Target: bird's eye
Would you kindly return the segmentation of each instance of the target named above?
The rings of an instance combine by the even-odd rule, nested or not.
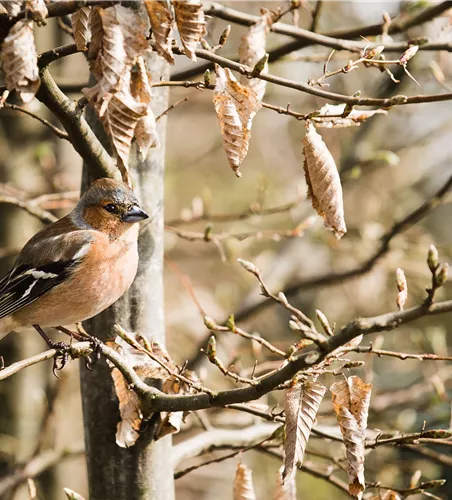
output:
[[[110,213],[116,214],[119,211],[117,205],[113,204],[106,204],[108,205],[104,206],[104,209]]]

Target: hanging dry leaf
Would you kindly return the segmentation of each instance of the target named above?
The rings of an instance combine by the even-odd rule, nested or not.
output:
[[[182,1],[174,1],[175,15],[177,25],[180,37],[185,50],[185,54],[193,61],[197,61],[195,51],[204,35],[206,34],[206,23],[202,3],[197,0],[184,0]]]
[[[284,466],[281,466],[278,472],[277,477],[276,486],[274,496],[274,500],[297,500],[296,491],[295,474],[288,478],[284,481],[282,477]]]
[[[284,469],[282,475],[284,481],[292,477],[298,463],[302,463],[306,447],[315,418],[322,400],[326,391],[326,387],[317,382],[306,382],[297,384],[285,391],[284,400],[285,422],[285,448]]]
[[[98,83],[90,89],[83,89],[84,93],[91,103],[97,103],[108,100],[112,94],[125,86],[121,79],[127,76],[136,58],[144,53],[149,47],[146,37],[146,27],[139,15],[131,9],[120,5],[115,5],[106,9],[97,8],[93,9],[91,19],[92,42],[88,54],[88,58],[90,62],[90,69]]]
[[[143,160],[147,158],[150,148],[158,148],[160,144],[157,132],[155,116],[149,107],[147,115],[140,119],[137,124],[135,130],[135,137],[137,146]]]
[[[360,126],[363,122],[377,114],[386,115],[388,114],[386,110],[381,109],[371,110],[360,110],[352,109],[350,113],[344,118],[337,115],[343,115],[346,105],[344,104],[335,105],[327,104],[318,110],[322,118],[318,117],[315,118],[315,126],[318,128],[341,128],[355,126]],[[330,118],[328,116],[330,115],[334,115]]]
[[[22,8],[22,6],[24,2],[21,0],[6,0],[0,2],[2,6],[3,6],[10,17],[16,17],[20,12]]]
[[[43,24],[43,22],[46,18],[48,14],[48,11],[46,6],[44,0],[27,0],[25,3],[25,8],[29,17],[35,21],[39,25]]]
[[[347,470],[349,481],[349,490],[350,494],[361,500],[365,488],[364,469],[364,442],[368,416],[372,384],[366,384],[358,376],[352,376],[345,380],[334,383],[330,388],[332,395],[333,405],[341,431],[343,437],[346,450],[347,464]]]
[[[396,281],[398,292],[397,296],[396,301],[397,306],[400,311],[403,311],[408,295],[408,288],[406,278],[404,272],[400,267],[396,271]]]
[[[265,56],[266,52],[266,42],[269,31],[273,21],[273,16],[270,12],[266,12],[261,17],[259,21],[250,27],[247,34],[242,37],[241,44],[239,48],[239,53],[240,63],[248,66],[254,68],[257,62]],[[256,93],[258,100],[261,102],[265,94],[266,85],[267,81],[256,78],[251,79],[241,74],[240,83],[253,89]],[[268,71],[268,65],[267,62],[261,72],[264,73]]]
[[[252,121],[256,113],[261,107],[261,106],[254,91],[241,85],[234,77],[229,69],[216,66],[216,74],[217,78],[213,100],[216,112],[219,119],[224,148],[226,152],[230,166],[234,171],[239,178],[240,176],[239,167],[247,153],[250,140]]]
[[[174,24],[174,20],[170,11],[168,8],[168,3],[164,0],[145,0],[145,6],[147,10],[152,30],[155,40],[157,53],[165,58],[169,63],[174,64],[174,59],[172,51],[172,41],[171,34]]]
[[[126,448],[130,447],[134,445],[139,436],[139,431],[143,418],[140,405],[140,401],[136,394],[128,385],[120,371],[112,365],[110,365],[112,369],[111,374],[114,384],[116,394],[118,398],[120,415],[121,419],[117,424],[116,439],[118,446]],[[169,377],[168,371],[164,369],[161,365],[151,359],[144,353],[139,351],[127,343],[121,337],[116,337],[115,342],[107,342],[108,346],[118,352],[127,364],[135,369],[138,376],[145,381],[151,380],[149,379],[166,381]],[[165,350],[155,343],[151,343],[151,350],[154,345],[153,353],[162,362],[174,369],[177,368],[169,358]],[[141,338],[120,329],[138,344],[142,345]]]
[[[343,199],[341,182],[335,162],[325,143],[315,129],[312,123],[308,122],[306,135],[303,139],[303,150],[305,158],[304,167],[306,179],[308,186],[308,195],[311,199],[313,207],[323,218],[326,227],[334,232],[335,236],[339,239],[347,232],[344,217]]]
[[[90,19],[91,15],[91,7],[82,7],[72,14],[71,18],[71,22],[72,26],[74,39],[76,46],[78,50],[86,50],[91,37]],[[98,38],[98,44],[100,41]]]
[[[2,43],[1,56],[3,63],[3,69],[6,79],[6,86],[9,91],[16,90],[23,102],[27,103],[31,101],[35,95],[40,85],[39,72],[37,64],[37,58],[33,33],[33,22],[25,20],[21,20],[12,26],[9,33]]]
[[[139,431],[142,420],[142,416],[140,408],[140,402],[138,397],[134,391],[129,388],[122,374],[117,368],[113,368],[111,374],[114,384],[115,389],[119,402],[119,408],[121,420],[117,423],[116,440],[117,445],[124,448],[130,447],[134,445],[139,436]]]
[[[139,148],[142,154],[147,154],[150,147],[154,147],[157,143],[155,125],[152,112],[150,108],[151,90],[143,59],[140,55],[137,59],[134,72],[128,71],[120,80],[121,88],[113,94],[106,96],[97,95],[104,100],[95,100],[93,105],[106,131],[112,142],[115,152],[119,159],[118,164],[124,182],[128,182],[128,163],[132,142],[137,127],[141,120],[147,120],[139,126]],[[94,88],[85,91],[85,95],[92,97],[98,94],[99,88]]]
[[[118,168],[120,169],[123,181],[129,183],[128,167],[128,163],[131,146],[136,126],[139,120],[147,114],[147,105],[139,102],[132,97],[126,85],[124,90],[116,93],[111,97],[105,110],[101,109],[99,113],[101,121],[106,131],[112,142],[115,151],[118,157]]]
[[[234,493],[233,500],[256,500],[256,497],[252,481],[252,472],[246,465],[242,463],[237,464],[235,479],[234,480]]]

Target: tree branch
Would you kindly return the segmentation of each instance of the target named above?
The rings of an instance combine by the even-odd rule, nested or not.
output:
[[[266,81],[270,83],[300,91],[326,99],[337,102],[345,103],[350,105],[363,106],[390,107],[398,105],[444,101],[452,99],[452,93],[413,96],[409,97],[402,95],[397,95],[390,98],[372,98],[349,96],[335,93],[313,87],[308,84],[273,75],[269,73],[261,73],[257,76],[251,67],[235,62],[204,49],[198,49],[193,52],[201,59],[206,59],[223,67],[226,67],[250,78],[258,78]],[[178,55],[186,55],[182,48],[174,47],[172,52]]]
[[[23,113],[37,120],[43,124],[55,133],[55,135],[61,139],[69,140],[68,134],[57,127],[47,120],[39,116],[25,108],[21,107],[17,105],[5,102],[2,107],[5,109],[9,109]]]
[[[83,442],[69,447],[58,450],[47,450],[31,458],[24,464],[17,467],[10,473],[0,479],[0,497],[4,499],[7,492],[25,482],[30,478],[35,478],[47,470],[68,458],[73,458],[82,455],[84,452]]]
[[[41,85],[36,97],[47,106],[60,121],[67,132],[71,142],[76,150],[90,166],[97,177],[113,177],[117,174],[117,170],[114,166],[113,160],[108,154],[92,130],[87,123],[81,112],[73,101],[69,100],[66,95],[62,93],[55,83],[47,67],[40,70]]]
[[[0,204],[7,204],[14,205],[25,210],[26,212],[35,217],[45,224],[50,224],[59,219],[53,215],[53,214],[28,201],[17,198],[13,196],[0,194]]]
[[[452,311],[452,300],[433,304],[429,309],[422,305],[403,311],[393,312],[370,318],[360,318],[352,321],[314,351],[287,360],[281,369],[262,379],[255,385],[246,387],[227,390],[209,394],[202,393],[195,395],[168,395],[146,385],[139,378],[129,367],[125,366],[123,361],[116,352],[105,352],[105,346],[101,345],[101,352],[120,369],[128,382],[142,399],[144,415],[157,411],[190,411],[244,402],[258,399],[263,395],[273,390],[281,384],[291,379],[296,373],[321,362],[332,352],[358,336],[391,330],[425,316],[440,314]]]
[[[391,23],[389,30],[389,34],[393,35],[404,31],[414,26],[430,21],[452,7],[452,2],[448,1],[426,8],[421,12],[405,20],[398,21]],[[382,24],[373,24],[375,25],[366,26],[350,29],[342,30],[324,34],[323,36],[339,39],[351,39],[361,37],[381,35],[383,26]],[[295,51],[305,47],[312,46],[313,42],[302,37],[274,49],[269,52],[269,62],[275,61]],[[176,80],[183,80],[192,78],[202,74],[208,69],[213,69],[213,63],[209,62],[172,73],[171,79]],[[239,13],[245,16],[245,22],[236,21],[239,24],[250,26],[256,22],[259,18],[248,14]],[[450,50],[450,44],[437,44],[436,50]],[[283,30],[287,24],[278,23]],[[226,10],[230,11],[233,9],[227,9],[222,6],[222,11]],[[287,36],[294,36],[293,32]],[[430,47],[432,51],[434,47]]]
[[[382,236],[378,249],[366,261],[354,268],[347,271],[337,272],[332,272],[306,279],[301,280],[290,285],[283,289],[283,293],[288,297],[296,295],[301,290],[305,291],[319,287],[332,286],[343,282],[347,280],[361,276],[371,271],[381,258],[389,252],[391,240],[408,229],[418,222],[432,210],[442,203],[446,195],[452,188],[452,176],[450,176],[439,190],[428,200],[416,209],[408,214],[402,219],[394,224],[391,229]],[[238,311],[235,315],[237,321],[243,321],[244,319],[264,310],[272,304],[272,298],[265,298],[259,302],[251,305]]]

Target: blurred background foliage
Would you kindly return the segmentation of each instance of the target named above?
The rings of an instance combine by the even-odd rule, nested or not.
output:
[[[168,225],[203,234],[209,221],[186,223],[180,221],[203,212],[207,214],[242,213],[251,207],[257,214],[247,219],[212,223],[213,234],[253,233],[243,240],[228,236],[221,240],[221,251],[209,241],[186,241],[168,231],[166,241],[165,287],[168,349],[178,364],[194,358],[208,332],[186,283],[187,279],[203,311],[220,322],[260,300],[258,283],[235,262],[238,257],[254,262],[261,270],[269,287],[276,292],[297,279],[356,267],[376,250],[379,238],[397,220],[413,210],[440,187],[452,170],[452,106],[447,102],[396,107],[386,116],[376,116],[360,127],[320,131],[335,159],[343,182],[348,233],[339,243],[324,227],[306,199],[301,140],[305,129],[304,122],[264,109],[255,117],[249,153],[242,166],[243,178],[237,179],[228,167],[210,92],[174,87],[169,100],[189,99],[170,112],[168,121],[165,208]],[[63,498],[62,487],[70,487],[82,494],[87,493],[77,361],[69,364],[56,380],[48,363],[33,366],[0,384],[0,474],[39,451],[66,448],[74,452],[70,458],[60,460],[37,479],[41,498],[53,500]],[[391,242],[391,251],[367,274],[336,285],[298,291],[292,302],[312,318],[317,307],[339,326],[359,316],[371,316],[395,309],[395,268],[404,268],[409,288],[407,307],[421,302],[431,277],[425,261],[429,244],[436,244],[442,261],[450,261],[452,254],[452,206],[449,202],[431,212],[427,217]],[[425,421],[428,428],[450,428],[452,368],[448,362],[424,362],[365,356],[366,366],[352,371],[374,384],[369,428],[420,432]],[[47,193],[70,192],[65,202],[45,207],[60,217],[69,211],[76,199],[81,177],[81,159],[67,142],[55,138],[47,128],[25,115],[3,109],[0,114],[0,187],[3,192],[31,198]],[[448,82],[452,79],[452,53],[419,52],[409,65],[420,87],[400,72],[398,85],[374,68],[363,68],[329,79],[329,90],[351,95],[360,90],[364,96],[432,94],[445,91],[432,70],[439,66]],[[452,480],[451,468],[428,460],[409,449],[381,447],[367,454],[366,480],[408,488],[411,475],[420,468],[423,480],[442,478]],[[431,352],[444,356],[450,348],[451,314],[429,317],[386,334],[370,337],[375,346],[403,352]],[[427,2],[324,2],[317,29],[325,31],[381,22],[382,13],[411,13]],[[231,499],[235,464],[232,460],[197,470],[177,481],[177,499]],[[39,221],[15,207],[0,204],[0,271],[5,273],[21,246],[41,227]],[[284,348],[296,341],[296,334],[288,328],[288,313],[274,305],[243,319],[239,324]],[[302,81],[321,76],[328,49],[310,46],[271,64],[271,73]],[[266,360],[268,355],[226,333],[219,340],[219,358],[240,370]],[[243,460],[252,467],[258,498],[272,498],[279,461],[256,452],[248,452]],[[264,101],[307,114],[323,106],[323,99],[269,84]],[[28,331],[3,339],[0,352],[7,364],[45,349],[40,337]],[[52,66],[52,71],[59,85],[86,85],[89,71],[83,55],[77,54]],[[297,480],[300,497],[315,500],[346,497],[326,482],[301,472]],[[429,23],[409,30],[408,37],[427,36],[444,41],[451,40],[451,12]],[[235,412],[204,411],[212,425],[240,430],[254,421],[250,415]],[[47,50],[72,40],[52,18],[46,28],[37,30],[38,50]],[[227,387],[229,382],[201,357],[195,367],[211,387]],[[337,444],[312,437],[308,450],[341,458],[343,452]],[[259,7],[277,8],[278,2],[225,2],[233,8],[258,15]],[[223,53],[234,55],[246,28],[234,25]],[[227,23],[214,18],[210,21],[207,40],[214,46]],[[200,430],[199,418],[190,416],[183,431],[174,438],[176,443]],[[319,424],[329,426],[336,421],[327,397],[320,410]],[[283,205],[294,201],[292,209],[270,216],[258,215],[260,209]],[[299,237],[287,238],[280,234],[308,220],[306,229]],[[335,53],[329,65],[334,69],[348,62],[348,53]],[[310,27],[311,17],[307,8],[300,9],[300,27]],[[281,402],[279,393],[262,398],[270,407]],[[269,48],[278,46],[285,37],[270,34]],[[187,67],[192,63],[179,56],[173,71]],[[28,106],[43,116],[47,110],[35,100]],[[27,498],[26,486],[21,486],[10,498]],[[452,499],[452,488],[446,484],[437,493]],[[438,292],[438,298],[449,296],[452,287],[448,284]],[[313,455],[306,458],[326,467],[330,462]]]

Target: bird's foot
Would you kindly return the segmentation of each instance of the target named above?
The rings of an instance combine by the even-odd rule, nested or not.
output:
[[[100,359],[101,351],[101,341],[95,337],[91,337],[90,342],[90,347],[92,348],[92,352],[91,355],[87,356],[85,359],[85,365],[88,370],[92,371],[93,369],[93,365]]]
[[[71,346],[63,342],[51,342],[51,348],[57,350],[53,358],[53,366],[52,370],[54,375],[59,378],[57,372],[62,370],[67,363],[71,350]]]

